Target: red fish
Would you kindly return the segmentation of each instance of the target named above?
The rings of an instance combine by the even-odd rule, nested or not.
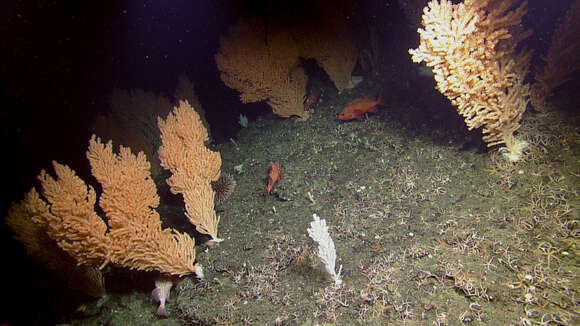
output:
[[[275,184],[279,181],[283,179],[282,173],[281,170],[281,164],[279,161],[275,161],[277,162],[272,163],[269,174],[268,183],[267,187],[266,188],[267,194],[269,195]]]
[[[375,100],[369,97],[357,99],[348,104],[342,111],[338,118],[339,119],[344,121],[355,120],[361,120],[363,115],[368,112],[376,112],[374,108],[378,105],[383,105],[384,103],[382,96]]]

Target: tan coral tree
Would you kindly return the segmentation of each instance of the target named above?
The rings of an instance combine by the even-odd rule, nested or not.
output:
[[[158,270],[167,274],[184,275],[195,273],[199,276],[203,276],[200,265],[195,264],[195,241],[187,234],[178,232],[170,228],[162,229],[159,215],[155,209],[159,204],[159,198],[156,192],[156,188],[150,174],[150,165],[142,151],[136,155],[131,152],[130,148],[121,146],[118,154],[113,153],[112,143],[102,144],[99,139],[93,136],[90,142],[87,157],[91,163],[92,173],[102,186],[104,190],[98,202],[108,218],[110,229],[108,234],[110,259],[116,264],[133,269],[146,270]]]
[[[166,119],[158,118],[158,123],[161,133],[162,145],[159,149],[159,157],[164,168],[170,170],[172,175],[167,181],[173,194],[182,194],[185,202],[186,215],[200,233],[208,234],[214,242],[222,241],[217,236],[219,220],[214,208],[214,200],[215,194],[210,183],[219,179],[221,164],[221,157],[219,152],[213,152],[204,145],[208,139],[208,133],[203,125],[197,112],[191,107],[187,101],[180,101]]]
[[[302,22],[296,26],[292,26],[293,38],[300,50],[299,57],[315,59],[317,63],[326,73],[340,93],[351,86],[351,77],[358,60],[358,43],[355,25],[351,16],[356,9],[351,1],[333,0],[318,0],[314,2],[313,12],[315,16],[311,14],[306,16],[306,23]]]
[[[303,68],[299,66],[299,49],[291,34],[286,30],[267,27],[264,22],[258,19],[241,19],[236,25],[231,28],[229,36],[221,38],[219,51],[215,56],[216,63],[221,73],[220,77],[227,86],[240,92],[240,98],[243,103],[247,103],[264,101],[270,105],[276,115],[283,117],[297,116],[301,120],[309,119],[309,113],[304,110],[303,100],[306,94],[307,78]]]
[[[514,32],[520,25],[522,16],[526,13],[526,2],[512,10],[515,1],[485,0],[469,0],[455,5],[447,0],[432,0],[425,9],[423,17],[423,29],[419,29],[421,42],[418,48],[409,50],[414,62],[425,62],[427,66],[432,67],[438,90],[447,97],[457,108],[458,113],[463,116],[469,129],[483,127],[483,140],[490,146],[506,144],[504,153],[509,160],[514,161],[520,158],[526,143],[515,138],[514,133],[520,126],[520,122],[529,100],[529,85],[524,82],[531,56],[529,52],[515,53],[517,42],[529,35],[529,32]]]
[[[96,193],[94,189],[86,184],[73,170],[66,166],[53,161],[56,177],[52,176],[43,169],[38,177],[41,184],[42,196],[33,188],[26,196],[23,203],[28,215],[38,226],[45,230],[47,235],[80,264],[104,266],[111,261],[108,252],[109,241],[106,236],[107,226],[94,210],[96,199]]]
[[[96,298],[104,295],[106,291],[103,277],[98,265],[106,254],[99,245],[97,250],[92,251],[97,257],[93,260],[87,259],[82,263],[77,261],[69,254],[53,239],[46,233],[50,226],[43,220],[51,214],[49,206],[41,198],[34,187],[22,201],[12,203],[6,218],[6,224],[12,228],[15,234],[15,238],[25,246],[28,256],[46,266],[57,273],[62,279],[67,281],[71,289],[76,289]],[[107,226],[96,221],[96,225],[91,225],[90,229],[78,230],[90,239],[97,239],[102,238],[106,231]],[[62,246],[64,237],[59,237]],[[83,251],[75,251],[76,256]],[[71,236],[67,242],[73,241]],[[69,218],[75,218],[72,214]]]
[[[99,203],[109,222],[109,226],[95,211],[97,195],[94,189],[88,185],[68,166],[53,162],[55,177],[43,170],[40,174],[41,194],[33,188],[26,196],[23,201],[12,206],[7,221],[19,238],[34,256],[44,254],[48,260],[54,252],[50,247],[41,248],[39,245],[47,242],[45,235],[75,260],[78,265],[103,267],[109,263],[132,269],[155,271],[180,276],[196,273],[199,277],[203,276],[201,266],[195,263],[195,242],[190,236],[168,229],[162,229],[159,216],[155,210],[159,202],[155,187],[149,172],[149,163],[142,152],[134,156],[129,148],[121,147],[119,154],[113,153],[112,143],[104,144],[93,135],[87,153],[93,174],[102,185],[103,191]],[[53,267],[60,262],[55,260],[46,264]],[[37,239],[29,239],[25,237],[40,237]]]
[[[577,24],[580,20],[580,0],[577,0],[567,11],[562,23],[555,29],[550,46],[546,55],[542,58],[545,62],[544,68],[536,72],[535,77],[535,82],[532,88],[531,95],[531,102],[535,109],[542,112],[548,111],[551,106],[548,99],[554,92],[557,88],[569,82],[576,71],[580,70],[580,37],[580,29]]]

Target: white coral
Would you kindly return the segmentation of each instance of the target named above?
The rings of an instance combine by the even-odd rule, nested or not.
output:
[[[322,262],[324,263],[326,271],[330,274],[335,284],[335,287],[339,287],[342,283],[341,273],[342,269],[342,265],[340,265],[338,271],[335,271],[336,259],[337,255],[334,243],[328,231],[328,227],[325,220],[320,218],[317,214],[313,214],[314,219],[311,223],[311,228],[307,229],[309,236],[319,244],[318,251],[318,255]]]

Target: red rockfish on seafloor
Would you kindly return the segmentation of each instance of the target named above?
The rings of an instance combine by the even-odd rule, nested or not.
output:
[[[266,188],[267,194],[269,195],[275,184],[283,178],[281,170],[282,169],[281,164],[279,161],[275,161],[277,162],[272,163],[269,173],[268,184]]]
[[[357,120],[361,120],[363,115],[368,112],[376,112],[374,108],[378,105],[384,105],[384,101],[382,95],[379,98],[375,100],[369,97],[357,99],[349,103],[342,111],[338,118],[340,120],[347,121],[356,119]]]

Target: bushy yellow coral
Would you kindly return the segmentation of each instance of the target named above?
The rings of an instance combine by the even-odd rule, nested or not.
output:
[[[202,277],[201,266],[195,263],[195,242],[190,236],[168,229],[162,229],[160,217],[155,210],[159,203],[156,188],[150,176],[149,163],[142,152],[134,156],[129,148],[121,146],[119,155],[114,153],[111,142],[104,144],[94,135],[90,141],[87,156],[91,164],[92,173],[102,186],[103,192],[99,199],[99,204],[107,217],[108,225],[95,211],[97,195],[93,188],[89,186],[68,166],[53,162],[55,177],[43,170],[38,177],[41,184],[41,194],[33,188],[22,202],[13,204],[8,216],[7,221],[30,251],[36,256],[45,250],[51,258],[54,252],[50,247],[42,248],[38,246],[39,241],[47,242],[45,236],[51,239],[80,265],[103,267],[109,263],[132,269],[145,270],[156,270],[166,274],[185,275],[195,273]],[[22,239],[26,237],[34,237],[37,239]]]
[[[170,170],[172,175],[167,181],[173,194],[182,194],[185,202],[186,214],[192,224],[194,224],[199,232],[210,235],[213,241],[222,241],[217,237],[219,218],[215,213],[214,204],[215,194],[210,183],[217,180],[220,174],[221,160],[220,153],[209,150],[204,144],[208,139],[208,134],[202,123],[198,114],[186,101],[180,101],[179,106],[175,107],[165,120],[159,118],[158,123],[161,133],[162,145],[159,149],[159,157],[164,168]]]
[[[93,134],[86,155],[90,163],[92,174],[102,186],[102,192],[98,202],[106,218],[102,218],[94,211],[98,196],[93,187],[89,186],[68,166],[53,162],[55,177],[43,170],[39,176],[41,192],[33,188],[21,202],[13,203],[6,218],[7,224],[13,228],[17,237],[27,248],[30,255],[54,269],[61,271],[73,261],[87,268],[87,274],[110,263],[128,268],[181,276],[194,273],[203,278],[203,268],[195,262],[195,240],[187,234],[178,232],[170,228],[162,229],[160,217],[156,210],[159,200],[155,184],[151,177],[150,164],[143,152],[134,155],[129,147],[120,146],[118,154],[114,152],[112,142],[104,143]],[[214,193],[210,184],[220,176],[221,155],[206,148],[204,144],[208,139],[208,133],[197,114],[186,101],[182,101],[169,115],[166,120],[158,119],[162,142],[159,155],[164,167],[173,173],[168,182],[173,192],[183,194],[186,206],[187,216],[200,232],[209,234],[217,242],[217,227],[219,220],[214,211]]]
[[[418,48],[409,50],[413,61],[418,63],[423,62],[433,70],[438,90],[451,100],[452,104],[456,106],[459,114],[463,116],[469,129],[483,127],[484,139],[489,146],[505,144],[507,157],[512,161],[519,160],[526,143],[515,139],[514,133],[520,126],[520,121],[525,110],[529,99],[529,85],[524,83],[531,55],[527,52],[516,55],[515,51],[516,43],[530,33],[522,32],[516,37],[512,34],[512,30],[519,27],[522,16],[526,13],[525,2],[515,9],[509,10],[515,4],[511,1],[487,0],[469,0],[455,5],[447,0],[432,0],[424,10],[423,21],[423,29],[418,30],[421,42]]]

